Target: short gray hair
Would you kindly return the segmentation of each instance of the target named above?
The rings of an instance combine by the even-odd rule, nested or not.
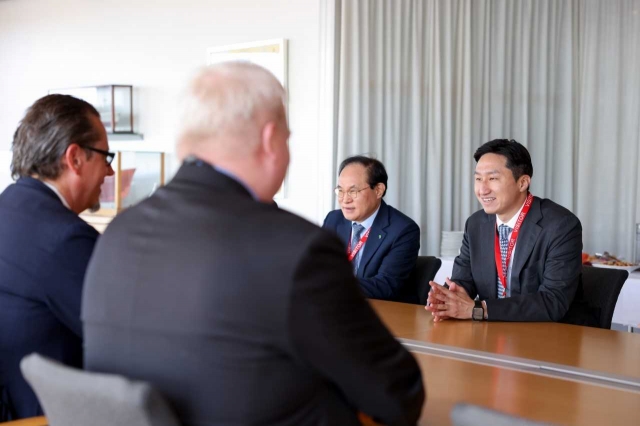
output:
[[[248,143],[242,147],[220,147],[224,149],[229,148],[236,150],[251,149],[253,142],[257,143],[258,139],[250,135],[258,136],[261,115],[273,115],[281,112],[286,102],[285,90],[273,74],[261,66],[244,61],[232,61],[217,64],[200,70],[191,81],[184,96],[182,108],[182,117],[178,139],[178,153],[187,146],[210,140],[223,140],[229,137],[236,138],[243,135]]]
[[[14,179],[24,176],[36,176],[40,178],[56,179],[60,175],[62,168],[61,160],[69,146],[74,143],[82,147],[93,146],[97,143],[101,135],[96,130],[90,119],[91,115],[100,118],[99,113],[92,105],[82,100],[67,95],[53,94],[39,99],[28,109],[15,132],[12,147],[13,154],[11,166],[11,174]],[[87,158],[92,155],[88,151]]]

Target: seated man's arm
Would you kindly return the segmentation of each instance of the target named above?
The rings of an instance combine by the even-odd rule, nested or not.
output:
[[[82,224],[71,226],[58,247],[53,260],[57,266],[54,275],[43,280],[46,302],[53,313],[61,322],[78,336],[82,338],[82,323],[80,317],[81,300],[84,277],[98,236],[97,231],[87,225]]]
[[[452,277],[448,282],[440,283],[430,282],[431,287],[425,308],[431,312],[434,318],[434,322],[445,320],[451,318],[457,318],[464,319],[469,318],[471,313],[469,304],[473,305],[473,301],[478,293],[473,278],[471,266],[471,257],[469,236],[468,229],[469,220],[466,221],[462,245],[461,244],[460,253],[455,259],[452,273]],[[441,290],[443,285],[447,290]]]
[[[415,266],[420,246],[420,231],[418,226],[412,222],[406,226],[393,242],[392,247],[383,259],[375,276],[363,278],[359,278],[361,288],[366,297],[378,299],[393,299],[398,293],[402,286],[406,284]]]
[[[320,231],[301,247],[304,251],[303,257],[296,269],[293,292],[289,307],[288,321],[292,345],[297,356],[339,390],[350,405],[384,424],[401,425],[414,425],[420,414],[425,395],[420,370],[415,360],[384,326],[362,296],[340,243],[324,231]]]
[[[488,316],[489,320],[520,321],[558,321],[563,318],[574,298],[578,287],[581,270],[582,230],[580,222],[573,214],[565,217],[549,230],[552,236],[546,259],[542,260],[544,264],[544,275],[540,278],[535,270],[528,274],[526,268],[522,273],[521,285],[523,289],[528,286],[536,286],[540,280],[538,291],[534,293],[493,300],[486,300]]]

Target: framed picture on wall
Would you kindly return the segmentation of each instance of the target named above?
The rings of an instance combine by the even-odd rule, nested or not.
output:
[[[288,60],[287,55],[287,39],[272,39],[270,40],[258,41],[207,48],[207,65],[211,65],[216,63],[235,60],[243,60],[251,62],[261,66],[273,73],[287,91],[288,90],[287,77],[288,72],[287,67]],[[275,197],[276,198],[285,198],[287,176]]]

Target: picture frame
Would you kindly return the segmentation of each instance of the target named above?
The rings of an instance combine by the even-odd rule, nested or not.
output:
[[[212,47],[207,49],[207,66],[222,62],[238,60],[242,60],[257,64],[269,70],[279,81],[288,93],[288,40],[283,38],[265,40]],[[286,198],[286,184],[288,177],[288,172],[282,185],[274,197],[276,199]],[[284,109],[288,111],[288,94]]]

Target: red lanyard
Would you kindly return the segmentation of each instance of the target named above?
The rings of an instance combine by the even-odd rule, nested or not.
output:
[[[502,259],[497,229],[497,222],[496,225],[496,230],[494,247],[496,267],[501,281],[503,285],[503,297],[506,297],[507,282],[506,277],[506,273],[508,271],[510,259],[518,237],[519,231],[525,218],[529,211],[533,200],[533,195],[529,193],[511,234],[508,245],[505,264],[506,266],[506,271],[502,267]]]
[[[348,256],[348,260],[351,262],[355,257],[362,247],[367,240],[371,228],[369,228],[359,241],[352,251],[351,250],[351,243],[350,241],[347,250]]]

